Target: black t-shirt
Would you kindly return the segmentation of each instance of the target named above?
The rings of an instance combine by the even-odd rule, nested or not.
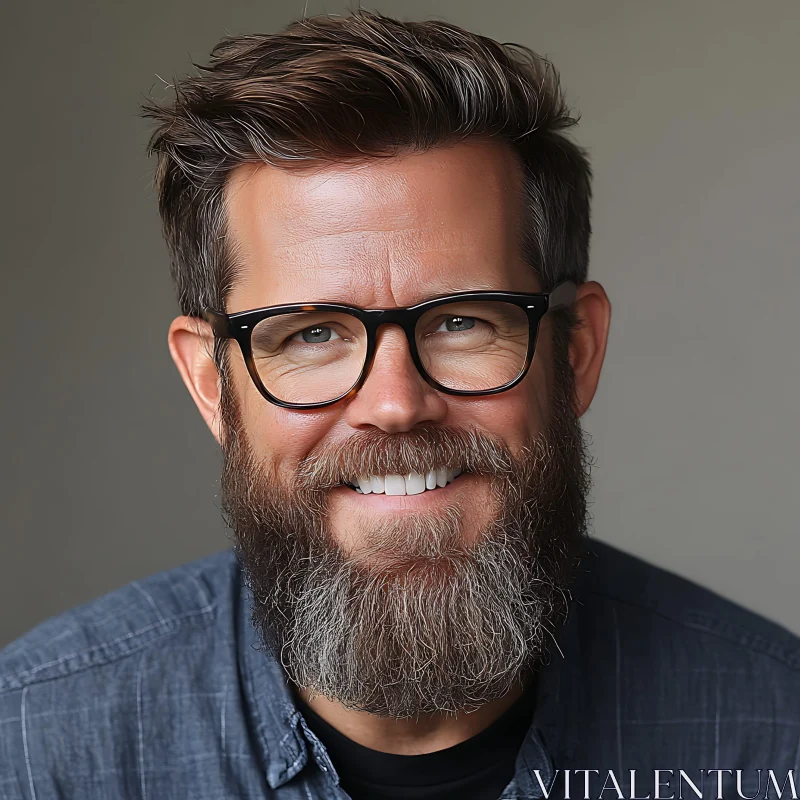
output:
[[[516,757],[532,721],[534,691],[528,690],[518,701],[486,729],[468,740],[446,749],[422,755],[400,755],[381,752],[363,746],[349,739],[327,723],[304,703],[299,704],[309,727],[324,745],[340,778],[342,788],[355,800],[396,800],[401,797],[419,800],[497,800],[514,775]]]

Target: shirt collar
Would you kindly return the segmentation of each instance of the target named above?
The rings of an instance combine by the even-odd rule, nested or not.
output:
[[[554,764],[554,753],[568,753],[576,744],[570,737],[576,734],[569,722],[572,714],[571,704],[575,701],[573,673],[579,658],[579,629],[580,585],[580,578],[574,585],[567,618],[558,631],[547,661],[539,670],[536,682],[536,698],[532,723],[517,759],[515,777],[500,799],[531,800],[549,796],[559,768],[564,765]]]
[[[295,705],[282,668],[261,642],[257,632],[251,621],[252,595],[239,570],[241,585],[239,597],[239,606],[236,611],[241,671],[244,695],[255,726],[256,735],[264,757],[267,781],[273,790],[285,784],[301,771],[308,761],[308,748],[300,727],[301,716]]]

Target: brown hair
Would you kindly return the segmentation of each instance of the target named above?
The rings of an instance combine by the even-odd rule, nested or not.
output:
[[[156,181],[159,205],[181,312],[196,316],[206,305],[221,309],[235,278],[234,249],[226,241],[224,193],[226,179],[233,168],[245,162],[264,162],[284,168],[303,162],[364,159],[422,150],[469,137],[495,138],[512,146],[522,165],[528,214],[522,231],[526,257],[546,291],[565,278],[581,282],[587,276],[591,171],[585,153],[561,132],[577,123],[565,105],[554,66],[525,47],[500,43],[441,21],[403,22],[361,9],[344,17],[322,16],[296,21],[279,33],[225,37],[213,48],[208,66],[195,65],[200,74],[175,83],[175,102],[160,106],[155,103],[143,105],[144,115],[158,122],[147,151],[158,156]],[[576,321],[567,313],[567,329]]]

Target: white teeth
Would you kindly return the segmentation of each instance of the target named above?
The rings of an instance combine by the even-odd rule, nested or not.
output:
[[[413,495],[421,493],[425,491],[426,487],[425,477],[421,474],[415,473],[411,473],[405,477],[406,488],[405,493],[408,495]]]
[[[393,496],[406,495],[406,485],[405,480],[402,476],[396,475],[387,475],[385,478],[385,494]]]
[[[445,486],[451,482],[463,472],[461,468],[451,469],[442,467],[430,470],[426,473],[411,473],[405,476],[396,475],[378,476],[360,476],[353,481],[352,486],[358,493],[367,494],[385,494],[394,496],[403,495],[414,495]]]

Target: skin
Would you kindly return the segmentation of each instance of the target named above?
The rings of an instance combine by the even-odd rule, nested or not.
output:
[[[408,306],[447,292],[484,289],[535,292],[542,290],[531,268],[524,263],[519,245],[521,175],[511,150],[497,143],[473,141],[419,153],[355,164],[333,164],[282,171],[265,165],[242,165],[233,171],[227,187],[229,234],[240,249],[243,273],[227,299],[227,313],[281,303],[327,301],[374,307]],[[474,426],[505,442],[516,455],[547,417],[553,377],[549,318],[544,317],[530,373],[515,388],[493,396],[468,398],[444,395],[428,385],[415,370],[403,332],[391,324],[380,329],[374,366],[365,384],[354,398],[316,411],[285,410],[265,401],[252,383],[237,347],[231,348],[234,385],[251,448],[289,477],[302,459],[320,443],[340,443],[355,432],[375,427],[389,433],[408,431],[423,423]],[[336,702],[317,696],[310,704],[328,722],[355,741],[385,752],[412,754],[430,752],[457,744],[484,729],[516,700],[516,692],[468,714],[395,721],[345,709]],[[357,551],[361,530],[381,514],[402,514],[448,500],[464,509],[465,537],[472,539],[494,513],[487,478],[466,474],[447,487],[412,497],[361,496],[344,487],[331,490],[330,527],[337,540],[350,551]],[[607,342],[612,307],[601,284],[592,281],[580,285],[575,310],[583,324],[573,335],[569,353],[575,381],[574,411],[580,418],[589,407],[597,388]],[[204,420],[220,442],[219,379],[210,355],[213,338],[205,322],[178,316],[171,325],[168,338],[171,355]]]

